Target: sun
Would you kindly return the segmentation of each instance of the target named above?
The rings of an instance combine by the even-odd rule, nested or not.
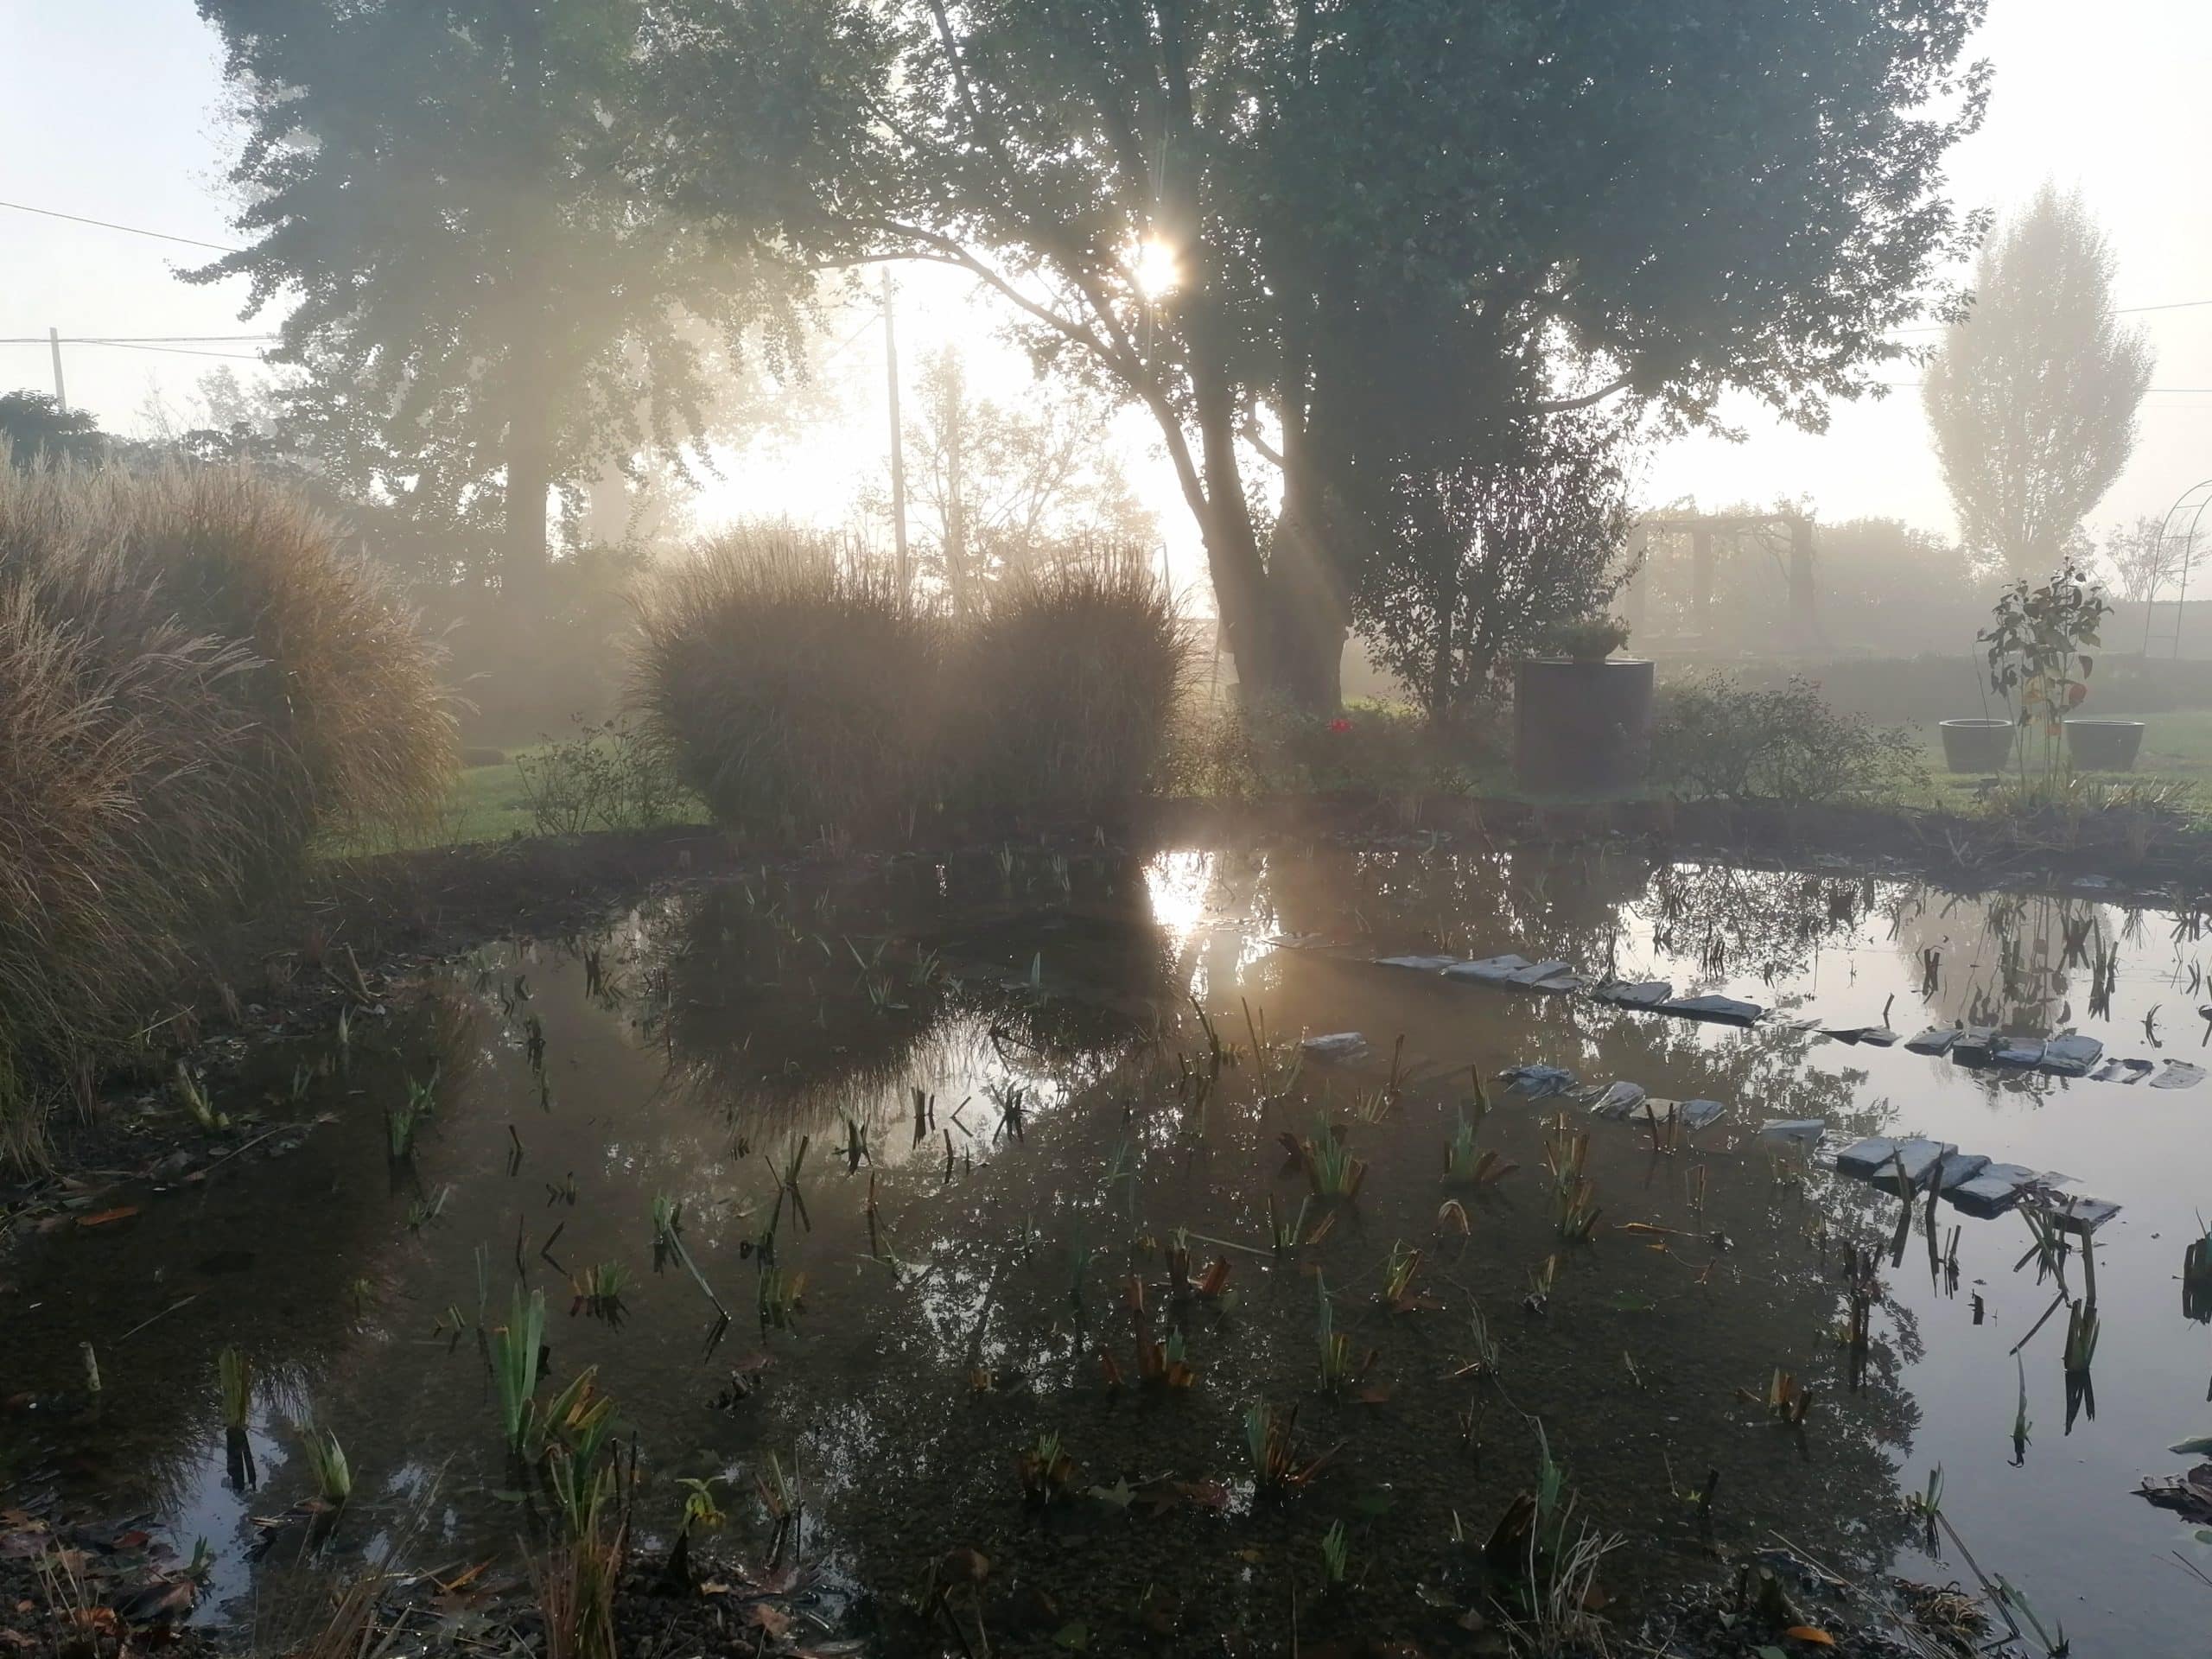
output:
[[[1179,287],[1182,278],[1180,257],[1173,245],[1156,233],[1147,237],[1137,246],[1132,264],[1132,275],[1139,293],[1147,301],[1157,301]]]

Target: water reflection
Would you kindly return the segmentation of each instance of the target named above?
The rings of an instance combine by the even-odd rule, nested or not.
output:
[[[480,1351],[471,1334],[519,1281],[548,1290],[552,1377],[598,1367],[647,1449],[648,1528],[673,1524],[675,1480],[750,1470],[772,1454],[803,1472],[809,1559],[825,1560],[889,1603],[952,1541],[1037,1589],[1103,1646],[1156,1638],[1163,1605],[1277,1628],[1328,1522],[1351,1516],[1385,1629],[1448,1637],[1449,1620],[1418,1588],[1464,1585],[1478,1537],[1530,1477],[1541,1426],[1590,1513],[1632,1542],[1608,1577],[1630,1593],[1779,1532],[1853,1576],[1881,1574],[1918,1535],[1900,1497],[1942,1462],[1948,1512],[1980,1555],[2046,1580],[2081,1570],[2038,1510],[2094,1516],[2111,1605],[2085,1623],[2139,1635],[2174,1603],[2135,1566],[2170,1545],[2116,1472],[2168,1439],[2204,1365],[2168,1289],[2202,1108],[2187,1096],[2039,1077],[2045,1111],[1946,1059],[1825,1040],[1823,1026],[1896,1027],[1989,1016],[2018,1032],[2095,1027],[2120,1047],[2156,1003],[2176,1007],[2195,942],[2081,898],[1958,898],[1833,874],[1657,866],[1611,846],[1566,857],[1326,845],[899,863],[830,889],[767,877],[686,893],[574,940],[489,949],[418,1012],[359,1035],[297,1109],[333,1119],[252,1179],[149,1205],[129,1240],[69,1239],[27,1265],[24,1386],[66,1397],[78,1342],[200,1300],[130,1340],[162,1342],[162,1365],[117,1344],[104,1418],[40,1421],[29,1471],[103,1499],[146,1503],[225,1544],[235,1588],[250,1532],[242,1496],[225,1494],[213,1353],[225,1341],[283,1383],[263,1400],[261,1514],[304,1493],[280,1423],[310,1402],[343,1439],[363,1484],[340,1550],[367,1545],[434,1476],[436,1529],[454,1552],[505,1548],[515,1520]],[[2019,1218],[1965,1220],[1945,1206],[1910,1205],[1766,1143],[1764,1119],[1821,1119],[1833,1147],[1865,1132],[1924,1132],[2038,1168],[2068,1167],[2127,1214],[2096,1240],[2103,1283],[2100,1399],[2052,1286],[2014,1268]],[[1711,1130],[1592,1122],[1586,1172],[1602,1208],[1594,1244],[1563,1243],[1541,1172],[1560,1102],[1497,1101],[1480,1141],[1520,1172],[1461,1194],[1466,1231],[1440,1226],[1441,1157],[1473,1082],[1519,1061],[1721,1103]],[[1700,1026],[1577,999],[1501,993],[1374,964],[1411,950],[1555,958],[1754,999],[1802,1017],[1741,1031]],[[1080,1484],[1143,1491],[1163,1478],[1229,1493],[1212,1503],[1084,1503],[1039,1519],[1019,1500],[1013,1461],[1041,1433],[1080,1464]],[[1255,1398],[1300,1405],[1300,1438],[1346,1449],[1301,1496],[1262,1502],[1251,1491],[1243,1415]],[[1337,1134],[1369,1166],[1324,1237],[1292,1251],[1270,1246],[1313,1194],[1281,1139]],[[1370,1058],[1306,1067],[1284,1088],[1247,1033],[1363,1032]],[[569,1279],[610,1262],[627,1271],[620,1323],[558,1314]],[[1319,1389],[1317,1321],[1375,1353],[1358,1391]],[[794,1325],[755,1319],[764,1249],[806,1282]],[[422,1086],[434,1105],[416,1153],[396,1167],[385,1154],[385,1114]],[[2021,1385],[2069,1458],[2005,1458]],[[1166,1252],[1226,1263],[1226,1294],[1185,1297]],[[1147,1385],[1139,1338],[1166,1344],[1198,1374],[1188,1389]],[[678,1205],[696,1274],[653,1249],[655,1200]],[[1382,1264],[1422,1252],[1415,1285],[1433,1309],[1393,1313]],[[181,1278],[147,1262],[251,1253],[226,1278]],[[2189,1396],[2157,1389],[2186,1355]]]

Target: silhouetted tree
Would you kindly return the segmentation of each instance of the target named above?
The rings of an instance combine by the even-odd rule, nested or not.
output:
[[[1628,421],[1594,409],[1516,422],[1483,455],[1437,468],[1399,471],[1379,487],[1383,499],[1375,550],[1359,568],[1352,611],[1376,661],[1412,690],[1433,721],[1442,725],[1465,702],[1484,693],[1498,663],[1533,647],[1553,625],[1598,611],[1618,586],[1618,558],[1629,529]]]
[[[2164,536],[2165,521],[2160,517],[2147,516],[2113,526],[2102,546],[2103,558],[2113,573],[2116,593],[2123,601],[2145,603],[2180,582],[2194,568],[2197,549],[2193,537]]]
[[[641,186],[658,138],[646,41],[657,16],[641,0],[432,0],[406,6],[326,0],[198,0],[200,14],[220,32],[245,131],[232,179],[245,200],[234,222],[250,245],[189,275],[188,281],[249,280],[248,316],[284,295],[296,298],[270,359],[306,372],[289,399],[292,429],[353,495],[383,499],[418,527],[497,538],[505,575],[526,580],[548,557],[549,498],[647,453],[681,465],[685,447],[713,429],[714,389],[753,348],[772,355],[797,335],[807,281],[773,216],[782,190],[804,197],[809,148],[826,109],[814,76],[777,72],[777,53],[811,41],[817,9],[798,0],[757,0],[738,68],[761,70],[728,106],[732,172],[749,188],[711,214],[681,219]]]
[[[2112,295],[2114,257],[2077,193],[2063,193],[2046,182],[2026,208],[1983,245],[1976,264],[1973,309],[1948,329],[1923,378],[1923,401],[1966,547],[1979,556],[2004,563],[2017,576],[2042,576],[2081,548],[2081,524],[2117,478],[2133,445],[2139,408],[2150,378],[2154,355],[2143,332],[2120,324]]]
[[[110,440],[99,428],[96,418],[84,410],[67,410],[50,394],[17,391],[0,396],[0,448],[5,448],[15,467],[26,469],[45,462],[99,460],[105,454]]]
[[[879,162],[840,201],[881,248],[970,270],[1017,309],[1038,355],[1147,408],[1199,528],[1241,680],[1313,707],[1332,704],[1351,577],[1370,542],[1329,499],[1394,394],[1443,434],[1521,407],[1541,415],[1630,392],[1702,421],[1725,390],[1745,389],[1806,424],[1897,353],[1886,333],[1924,309],[1930,270],[1961,250],[1961,226],[1941,191],[1945,150],[1980,119],[1984,75],[1960,61],[1983,0],[1858,0],[1832,6],[1745,7],[1733,1],[1426,0],[1039,5],[1030,0],[900,0],[906,55],[882,93]],[[1283,511],[1272,535],[1255,521],[1247,473],[1255,454],[1280,465]]]

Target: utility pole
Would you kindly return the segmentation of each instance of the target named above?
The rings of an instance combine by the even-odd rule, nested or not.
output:
[[[67,414],[67,404],[60,340],[57,327],[49,326],[49,340],[57,412]]]
[[[881,299],[884,318],[891,448],[892,508],[899,591],[902,609],[910,602],[910,575],[899,372],[891,273],[887,264],[881,274]]]

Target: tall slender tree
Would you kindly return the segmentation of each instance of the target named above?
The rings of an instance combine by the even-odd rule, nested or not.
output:
[[[1370,443],[1401,453],[1402,421],[1440,435],[1630,395],[1703,421],[1725,390],[1745,389],[1809,425],[1894,354],[1886,331],[1925,310],[1932,270],[1967,240],[1941,187],[1946,149],[1980,119],[1984,73],[1961,59],[1983,0],[1883,0],[1746,8],[1737,0],[896,0],[904,55],[877,111],[887,152],[839,204],[874,233],[880,251],[956,264],[995,288],[1026,323],[1037,354],[1147,408],[1199,528],[1240,678],[1311,706],[1333,703],[1349,595],[1373,531],[1342,482]],[[1281,515],[1269,534],[1251,511],[1254,458],[1280,470]]]
[[[1976,261],[1972,309],[1949,327],[1923,378],[1923,402],[1966,547],[1977,556],[2004,563],[2017,576],[2046,576],[2068,556],[2082,551],[2081,524],[2113,485],[2133,447],[2138,413],[2155,360],[2145,334],[2120,322],[2113,292],[2114,256],[2080,196],[2045,182],[2025,208],[1984,245]]]
[[[482,531],[497,540],[502,581],[525,585],[548,557],[550,498],[650,453],[675,462],[714,426],[714,387],[750,349],[772,352],[796,334],[808,282],[778,208],[808,195],[821,138],[850,121],[823,74],[778,75],[778,55],[807,49],[834,21],[804,0],[751,0],[753,55],[729,67],[752,96],[727,111],[726,137],[747,188],[716,213],[681,214],[646,188],[657,139],[646,45],[657,15],[639,0],[197,0],[221,35],[245,137],[231,176],[242,200],[235,221],[249,245],[190,275],[190,280],[249,279],[248,315],[289,301],[273,360],[304,369],[292,423],[356,492],[401,505],[416,522]]]

